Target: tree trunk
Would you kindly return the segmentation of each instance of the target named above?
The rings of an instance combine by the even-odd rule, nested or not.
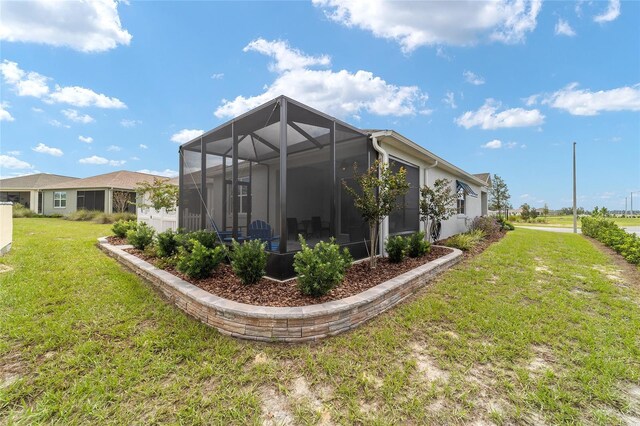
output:
[[[374,223],[374,225],[370,225],[371,248],[370,266],[371,270],[376,268],[377,260],[376,254],[377,240],[377,227]]]

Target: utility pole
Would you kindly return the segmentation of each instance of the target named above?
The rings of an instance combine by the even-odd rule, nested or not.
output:
[[[625,206],[624,215],[626,216],[628,212],[627,207],[627,197],[625,197]]]
[[[630,214],[632,217],[634,213],[633,210],[633,190],[630,194]]]
[[[576,141],[573,144],[573,232],[577,234],[577,215],[576,184]]]

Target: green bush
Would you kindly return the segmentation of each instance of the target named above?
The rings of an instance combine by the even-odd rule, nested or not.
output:
[[[219,241],[216,233],[211,231],[205,230],[199,230],[188,233],[188,237],[187,241],[194,240],[198,241],[200,243],[204,246],[208,248],[212,248],[216,247],[219,243]]]
[[[465,233],[457,234],[449,238],[445,241],[445,245],[449,247],[457,248],[464,251],[468,251],[477,245],[485,236],[483,232],[479,230],[476,230]]]
[[[136,248],[140,250],[144,250],[146,246],[150,245],[153,241],[153,237],[155,232],[153,228],[149,227],[146,223],[140,223],[135,229],[131,229],[126,232],[127,241],[131,244]]]
[[[633,264],[640,264],[640,239],[637,235],[628,233],[623,229],[618,226],[611,220],[601,217],[591,217],[583,216],[581,219],[581,228],[584,235],[597,239],[623,256],[629,262]]]
[[[191,245],[194,248],[189,252],[184,247],[180,247],[176,265],[177,270],[192,278],[201,279],[210,276],[212,271],[218,267],[226,255],[226,250],[224,246],[219,246],[212,249],[206,247],[196,240],[192,240]]]
[[[509,231],[513,231],[515,229],[514,225],[509,222],[506,221],[502,223],[502,229]]]
[[[420,257],[424,255],[429,252],[431,247],[430,243],[425,240],[425,236],[424,232],[417,232],[408,237],[408,245],[407,252],[408,256],[413,258]]]
[[[300,236],[300,241],[302,250],[294,255],[294,269],[298,275],[298,283],[300,291],[305,295],[318,296],[324,295],[337,285],[342,282],[345,274],[353,259],[347,248],[341,252],[339,247],[333,238],[328,242],[321,241],[316,244],[313,249],[309,248],[304,239]]]
[[[12,209],[12,217],[15,218],[29,218],[39,216],[39,215],[28,208],[19,203],[14,203]]]
[[[116,222],[122,220],[128,221],[131,220],[136,221],[137,217],[135,214],[127,212],[119,213],[107,213],[101,212],[91,219],[92,223],[93,222],[101,224],[107,224]]]
[[[241,244],[234,240],[233,243],[233,250],[231,254],[231,264],[234,272],[241,280],[243,284],[253,284],[259,281],[265,275],[265,271],[267,260],[266,243],[259,240],[246,241]]]
[[[80,209],[73,212],[69,213],[64,216],[64,219],[74,221],[90,221],[103,212],[95,210]]]
[[[178,242],[176,238],[176,234],[171,228],[165,231],[157,234],[156,241],[156,252],[158,256],[163,258],[172,256],[177,253],[178,247]]]
[[[135,230],[138,224],[134,221],[126,221],[122,220],[114,223],[111,228],[114,235],[121,238],[126,238],[128,230]]]
[[[405,255],[408,245],[408,240],[401,236],[396,236],[394,237],[389,237],[386,244],[386,250],[388,254],[389,261],[393,263],[400,263],[404,259]]]

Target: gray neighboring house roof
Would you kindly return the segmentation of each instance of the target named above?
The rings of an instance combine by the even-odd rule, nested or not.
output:
[[[491,174],[489,173],[477,173],[479,174],[474,174],[474,176],[483,181],[488,185],[486,186],[491,186]]]
[[[12,189],[35,190],[41,189],[52,184],[61,184],[65,182],[78,180],[78,178],[74,177],[45,173],[39,173],[11,178],[0,179],[0,191],[3,191]]]
[[[41,189],[51,190],[56,189],[77,189],[100,188],[109,188],[125,190],[134,190],[140,182],[145,182],[152,183],[154,179],[159,179],[166,180],[166,177],[137,172],[133,172],[123,170],[65,182],[50,184]]]

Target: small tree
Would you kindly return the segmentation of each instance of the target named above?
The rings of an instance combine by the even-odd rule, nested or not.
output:
[[[358,174],[356,165],[354,165],[354,177],[358,185],[359,189],[352,188],[343,179],[342,184],[346,191],[353,197],[355,206],[360,212],[363,219],[369,224],[371,245],[370,256],[370,268],[375,268],[377,263],[376,252],[379,225],[396,207],[397,198],[406,194],[409,188],[406,178],[406,171],[402,166],[396,174],[386,164],[376,160],[370,168],[364,174]]]
[[[427,231],[427,239],[431,239],[428,231],[429,221],[435,223],[449,219],[452,215],[456,213],[456,209],[457,193],[451,190],[451,181],[445,178],[435,180],[432,188],[425,185],[421,188],[420,193],[421,197],[419,206],[420,210],[421,219],[425,224],[425,228]]]
[[[521,209],[521,214],[520,212],[521,218],[525,221],[527,221],[532,218],[530,206],[526,203],[525,203],[520,207]]]
[[[170,183],[168,179],[162,179],[154,178],[153,183],[145,182],[139,182],[135,190],[140,195],[140,199],[137,205],[142,208],[149,208],[151,207],[158,211],[164,207],[166,212],[171,212],[175,210],[178,203],[178,187]],[[145,203],[145,198],[149,200]]]
[[[127,210],[130,203],[130,193],[125,191],[113,191],[113,207],[114,211],[118,213],[122,213]]]
[[[544,217],[547,217],[549,214],[549,209],[547,203],[545,203],[543,207],[542,214],[543,212]]]
[[[502,211],[508,209],[510,197],[507,185],[501,177],[495,174],[492,180],[492,185],[490,189],[490,202],[489,209],[497,211],[502,215]]]

